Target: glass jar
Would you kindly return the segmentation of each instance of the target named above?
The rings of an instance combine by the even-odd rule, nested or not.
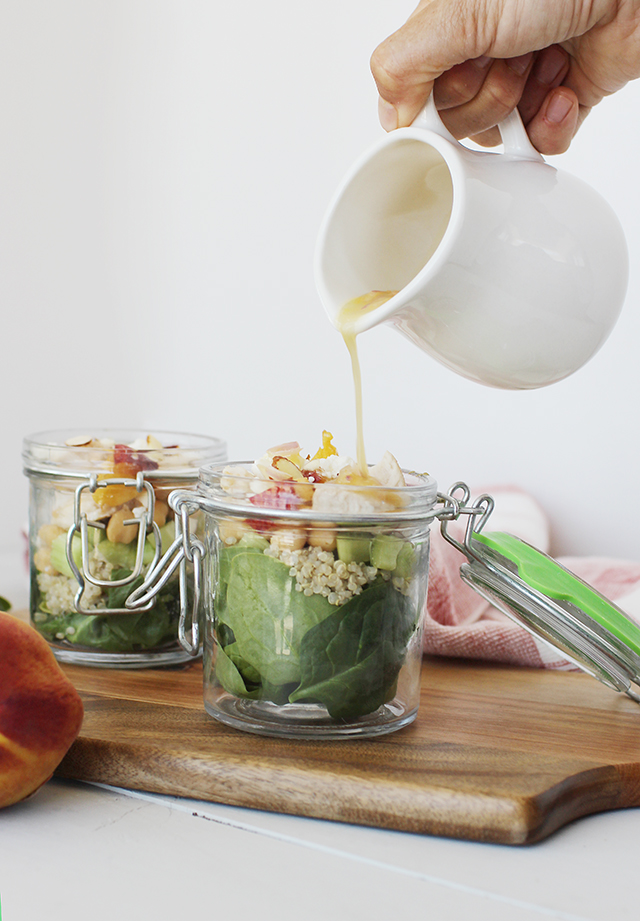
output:
[[[204,512],[204,704],[208,713],[225,724],[264,735],[305,738],[371,737],[399,729],[414,720],[419,706],[423,624],[428,582],[429,528],[438,494],[434,478],[404,471],[407,486],[393,488],[332,483],[282,483],[256,478],[240,466],[210,466],[201,470],[197,496],[174,496],[177,509],[183,503]]]
[[[169,579],[157,596],[140,608],[128,607],[127,602],[166,547],[173,542],[177,527],[167,498],[174,488],[194,489],[201,465],[224,460],[227,446],[220,439],[180,433],[98,430],[60,430],[36,434],[25,438],[23,448],[24,471],[29,479],[30,616],[33,626],[48,640],[58,660],[70,663],[114,667],[138,667],[175,664],[190,658],[177,640],[180,605],[178,577]]]

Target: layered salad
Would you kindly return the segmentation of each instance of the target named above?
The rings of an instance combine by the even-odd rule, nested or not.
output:
[[[414,640],[424,597],[428,551],[428,533],[403,524],[405,476],[396,459],[387,452],[379,463],[363,471],[353,459],[338,454],[330,434],[325,432],[318,452],[305,455],[297,442],[277,445],[251,464],[226,466],[219,485],[239,512],[219,519],[216,583],[214,593],[215,663],[208,663],[217,683],[235,697],[285,704],[321,704],[334,720],[348,721],[373,712],[394,698],[409,645]]]
[[[178,580],[170,580],[157,597],[154,607],[148,611],[109,615],[109,609],[122,609],[129,594],[142,583],[145,571],[154,558],[156,540],[153,532],[149,532],[144,545],[142,574],[122,586],[99,587],[86,580],[81,601],[83,609],[96,613],[80,614],[74,603],[80,586],[67,559],[67,536],[74,523],[74,489],[60,488],[40,492],[48,500],[34,502],[36,517],[31,534],[31,614],[33,625],[52,643],[119,653],[157,648],[176,642],[179,611]],[[135,568],[139,527],[134,523],[147,511],[149,497],[146,489],[140,492],[134,487],[116,483],[82,493],[80,511],[91,522],[98,522],[102,527],[89,527],[88,570],[93,577],[106,582],[122,580],[132,576]],[[77,463],[80,451],[84,467],[91,467],[92,456],[100,466],[100,482],[112,479],[135,479],[140,470],[148,477],[169,464],[180,464],[178,445],[165,446],[151,435],[126,445],[92,437],[69,439],[70,465]],[[162,547],[168,547],[174,539],[173,513],[167,502],[169,490],[165,478],[153,483],[154,497],[153,519],[159,528]],[[83,569],[80,534],[76,531],[72,540],[72,557],[79,571]]]

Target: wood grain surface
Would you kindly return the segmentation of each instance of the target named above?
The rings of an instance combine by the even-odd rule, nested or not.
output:
[[[63,666],[85,701],[85,717],[81,733],[57,771],[58,776],[259,809],[419,833],[509,844],[534,843],[575,818],[600,811],[640,805],[640,706],[585,675],[439,659],[423,662],[421,707],[414,725],[375,740],[318,741],[278,740],[252,735],[226,727],[205,714],[202,702],[202,666],[196,662],[182,670],[122,671]]]

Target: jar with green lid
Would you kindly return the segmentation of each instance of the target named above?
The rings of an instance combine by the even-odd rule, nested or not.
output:
[[[30,482],[29,515],[30,611],[32,625],[48,640],[58,660],[70,663],[124,668],[175,664],[190,658],[177,639],[180,610],[179,575],[169,578],[161,591],[141,608],[128,606],[129,597],[143,581],[147,571],[175,539],[176,521],[167,499],[173,489],[191,490],[197,482],[200,466],[224,460],[227,446],[218,438],[181,433],[104,430],[59,430],[25,437],[23,449],[24,471]],[[197,531],[200,526],[195,519],[190,526]]]

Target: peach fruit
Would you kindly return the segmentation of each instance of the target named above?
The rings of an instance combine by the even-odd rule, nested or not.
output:
[[[83,718],[83,707],[81,698],[58,664],[46,641],[30,626],[10,614],[0,611],[0,808],[18,802],[34,792],[49,779],[78,734]]]

